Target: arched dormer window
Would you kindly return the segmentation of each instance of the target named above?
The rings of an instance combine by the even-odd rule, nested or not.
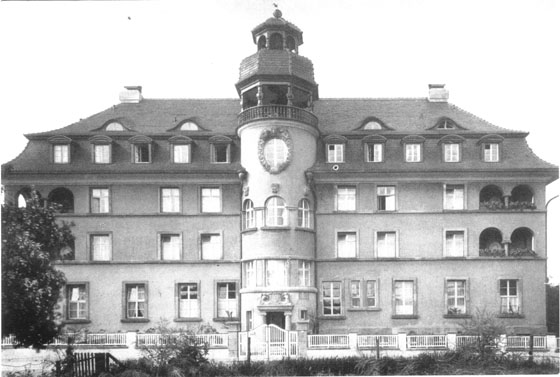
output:
[[[277,196],[273,196],[268,199],[265,204],[265,212],[266,210],[265,218],[265,222],[266,226],[288,226],[287,215],[287,211],[284,199]]]
[[[136,163],[152,163],[152,139],[144,135],[137,135],[129,139],[129,143],[131,144],[131,162]]]
[[[423,145],[425,141],[425,138],[419,135],[411,135],[403,138],[401,142],[404,147],[404,158],[405,162],[423,162]]]
[[[282,50],[283,48],[283,38],[281,34],[277,33],[274,33],[270,36],[269,49],[274,50]]]
[[[59,211],[62,213],[74,213],[74,197],[72,191],[64,187],[60,187],[53,190],[49,193],[48,198],[49,202],[54,203],[60,205]]]
[[[72,140],[66,136],[61,135],[57,136],[49,137],[48,141],[51,145],[51,161],[55,164],[66,164],[70,163],[71,159],[71,144]]]
[[[364,119],[356,130],[367,131],[383,130],[387,130],[390,129],[379,119],[375,117],[371,116]]]
[[[125,131],[125,129],[121,123],[117,122],[111,122],[105,126],[105,131]]]
[[[486,135],[479,139],[477,143],[479,145],[481,145],[481,150],[482,160],[485,162],[497,162],[501,161],[501,145],[504,139],[502,136],[493,134],[491,135]]]
[[[92,146],[92,162],[96,164],[108,164],[112,162],[112,140],[110,137],[103,135],[97,135],[90,138],[89,140]]]
[[[171,155],[171,161],[174,163],[191,163],[191,155],[193,140],[188,137],[180,135],[181,136],[174,136],[169,139]]]
[[[249,229],[254,228],[256,227],[255,218],[255,212],[252,200],[248,199],[246,199],[243,203],[242,209],[243,213],[243,229]]]
[[[368,135],[361,140],[364,146],[364,158],[366,162],[383,162],[385,154],[385,145],[387,140],[384,136],[380,135]]]
[[[209,138],[211,157],[211,163],[231,163],[231,147],[233,140],[226,136],[221,135],[217,135]]]
[[[434,125],[433,129],[443,130],[456,129],[461,129],[463,128],[459,127],[457,123],[451,119],[446,117],[442,117],[437,121],[435,127]]]
[[[327,135],[323,140],[325,144],[326,150],[326,157],[327,163],[341,163],[345,162],[345,147],[347,142],[347,138],[343,136],[339,135]]]
[[[310,204],[309,200],[304,198],[299,201],[298,206],[298,227],[305,228],[312,228],[311,223],[311,211]]]
[[[184,131],[196,131],[200,130],[200,128],[195,122],[188,120],[187,120],[180,125],[179,130]]]

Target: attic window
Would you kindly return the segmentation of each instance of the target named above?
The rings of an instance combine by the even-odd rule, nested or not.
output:
[[[123,126],[120,123],[116,122],[110,122],[105,128],[106,131],[123,131],[125,130]]]
[[[452,120],[448,118],[441,118],[436,125],[436,128],[439,129],[457,129],[458,127],[456,123]]]
[[[375,121],[369,121],[363,126],[363,130],[378,130],[383,129],[379,122]]]
[[[186,121],[180,126],[180,130],[183,131],[195,131],[200,130],[200,129],[197,124],[191,121]]]

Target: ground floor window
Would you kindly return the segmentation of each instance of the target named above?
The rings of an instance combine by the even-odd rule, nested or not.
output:
[[[217,284],[217,314],[218,318],[230,318],[238,316],[238,305],[237,288],[237,284],[233,282],[221,282]]]
[[[520,314],[520,302],[519,281],[512,279],[504,279],[499,281],[500,307],[500,314]]]
[[[466,280],[446,280],[446,299],[447,315],[459,315],[467,313],[466,303],[467,297],[467,284]]]
[[[126,319],[142,319],[147,318],[147,303],[146,284],[125,284],[126,294]]]
[[[341,315],[341,307],[342,295],[341,282],[323,282],[322,287],[322,292],[323,314],[327,316]]]
[[[415,284],[414,280],[395,280],[393,285],[394,307],[394,314],[398,316],[401,315],[415,315]]]
[[[67,295],[67,319],[72,320],[86,320],[88,316],[88,301],[87,284],[69,284],[66,289]]]
[[[199,288],[197,283],[182,283],[178,285],[179,307],[179,318],[196,318],[200,317]]]

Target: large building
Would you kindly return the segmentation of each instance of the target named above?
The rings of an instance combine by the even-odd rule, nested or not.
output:
[[[225,325],[243,330],[266,324],[313,333],[393,334],[398,333],[435,334],[459,330],[462,322],[480,308],[496,314],[512,334],[545,334],[546,235],[545,186],[558,178],[558,168],[538,158],[527,145],[525,133],[497,127],[449,103],[445,85],[430,85],[427,98],[399,99],[320,99],[311,61],[299,54],[304,33],[275,10],[274,15],[251,31],[257,51],[242,61],[236,86],[240,98],[212,100],[190,99],[143,99],[141,87],[126,87],[119,104],[66,127],[52,131],[27,135],[29,143],[19,156],[2,167],[6,200],[21,203],[34,189],[45,199],[63,205],[58,219],[74,223],[75,243],[57,266],[69,280],[59,309],[67,329],[95,331],[146,331],[164,318],[186,327],[208,324],[222,332]]]

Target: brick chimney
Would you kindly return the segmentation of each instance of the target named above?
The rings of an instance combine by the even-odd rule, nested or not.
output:
[[[120,102],[123,103],[138,103],[143,99],[142,94],[142,86],[124,86],[125,90],[121,92],[120,91],[119,98]]]
[[[447,102],[447,101],[449,97],[449,91],[445,88],[445,84],[429,84],[429,89],[428,100],[431,102]]]

